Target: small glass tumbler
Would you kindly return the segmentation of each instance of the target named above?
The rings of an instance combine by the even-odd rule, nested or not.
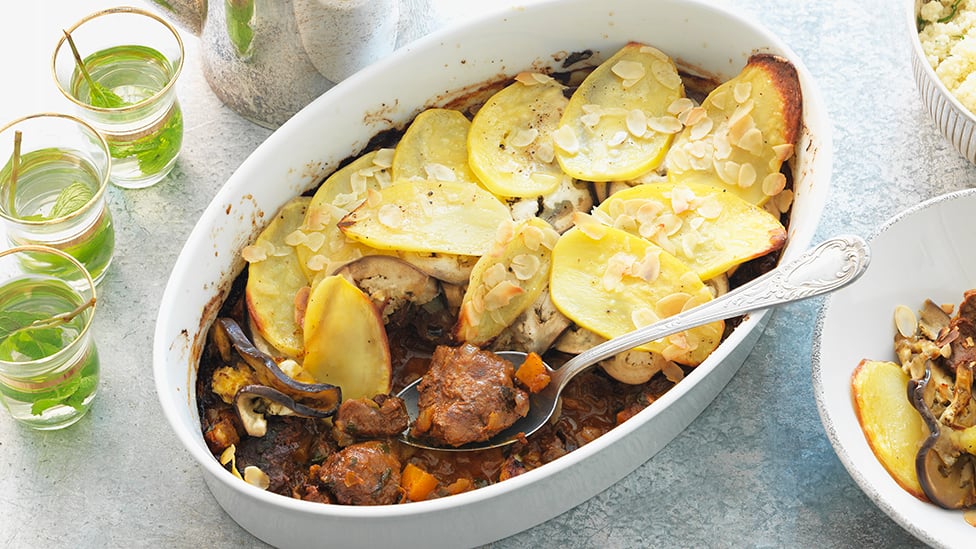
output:
[[[166,177],[176,162],[183,140],[183,117],[174,86],[182,68],[184,56],[183,43],[178,33],[168,22],[151,12],[131,7],[118,7],[92,13],[67,29],[57,44],[52,60],[54,78],[61,92],[78,107],[79,113],[105,136],[113,158],[111,180],[118,187],[133,189],[151,186]]]
[[[81,264],[69,255],[53,248],[42,246],[23,246],[0,251],[0,342],[0,400],[15,420],[33,429],[52,430],[66,427],[78,421],[87,413],[96,394],[99,376],[99,356],[90,330],[95,310],[95,283]],[[52,263],[69,265],[55,274],[35,267]]]
[[[0,129],[0,205],[0,222],[11,246],[31,244],[48,246],[62,250],[81,262],[97,282],[103,278],[112,260],[115,243],[114,225],[104,195],[108,183],[111,161],[107,142],[92,126],[70,115],[42,113],[15,120]]]

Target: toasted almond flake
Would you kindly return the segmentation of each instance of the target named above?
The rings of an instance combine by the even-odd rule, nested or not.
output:
[[[382,203],[382,192],[372,189],[368,189],[366,195],[366,203],[370,208],[374,208],[378,206]]]
[[[717,160],[727,160],[732,152],[732,147],[727,135],[726,133],[722,135],[715,135],[711,141],[714,152],[714,158]]]
[[[793,191],[789,189],[785,189],[773,198],[780,213],[786,213],[791,207],[794,197]]]
[[[704,216],[697,216],[699,217],[694,217],[688,220],[688,225],[694,230],[699,230],[704,223],[706,219]]]
[[[697,123],[692,126],[689,132],[689,138],[692,140],[700,140],[706,137],[710,133],[714,126],[712,119],[706,116]]]
[[[613,134],[610,138],[607,143],[609,146],[614,147],[618,146],[624,142],[628,137],[628,133],[624,131],[618,131]]]
[[[668,235],[664,233],[663,228],[659,227],[654,237],[654,242],[668,253],[672,255],[675,255],[677,251],[675,244],[671,240]]]
[[[679,276],[679,285],[684,287],[691,286],[700,285],[701,281],[698,276],[694,271],[688,271]]]
[[[713,195],[708,195],[710,196],[704,197],[696,209],[696,212],[705,219],[716,219],[721,215],[723,208],[721,202]]]
[[[265,473],[258,467],[252,465],[245,468],[244,471],[243,478],[246,482],[263,490],[267,490],[270,485],[270,479],[266,473]]]
[[[781,213],[774,197],[773,199],[769,200],[762,206],[765,211],[774,216],[778,217]]]
[[[472,298],[470,302],[472,311],[478,316],[482,315],[485,311],[485,307],[484,297],[486,290],[485,286],[483,284],[477,289],[481,291],[473,292]]]
[[[915,313],[909,307],[902,305],[897,305],[894,311],[894,321],[897,328],[902,337],[909,338],[916,334],[918,325]]]
[[[249,263],[255,263],[266,260],[268,256],[267,250],[263,247],[259,245],[247,245],[242,250],[241,255],[243,259]]]
[[[756,182],[757,174],[755,167],[749,163],[743,163],[740,167],[737,179],[737,183],[740,187],[745,188],[751,187]]]
[[[535,150],[535,156],[541,163],[550,164],[555,160],[555,150],[553,141],[550,139],[542,141],[538,144]]]
[[[586,126],[592,128],[596,126],[600,122],[601,116],[599,113],[589,113],[581,116],[580,121]]]
[[[683,224],[682,218],[671,213],[665,213],[658,217],[658,221],[664,234],[670,237],[677,233],[681,228]]]
[[[404,213],[398,205],[392,204],[385,204],[380,207],[377,213],[377,219],[381,224],[394,229],[402,227],[405,221],[405,217]]]
[[[352,192],[348,193],[342,193],[338,194],[333,198],[332,205],[346,209],[350,209],[361,201],[362,197],[365,192],[365,188],[363,193]]]
[[[689,144],[686,149],[692,158],[704,158],[710,154],[711,150],[711,145],[701,141],[697,141]]]
[[[763,145],[763,136],[761,131],[758,127],[753,127],[746,131],[738,141],[736,145],[740,148],[756,156],[762,155]]]
[[[286,245],[293,246],[297,246],[303,244],[307,241],[307,234],[300,229],[296,229],[290,233],[286,236],[284,241]]]
[[[696,197],[693,191],[685,185],[679,185],[674,187],[671,193],[671,208],[675,214],[680,214],[690,209],[692,204]]]
[[[539,136],[539,131],[535,128],[524,128],[515,132],[510,141],[511,145],[517,148],[524,148],[532,144]]]
[[[457,181],[457,175],[453,169],[443,164],[430,162],[424,165],[424,170],[428,179],[432,179],[438,181],[446,181],[450,182]]]
[[[659,320],[660,320],[652,309],[644,307],[636,309],[631,313],[631,319],[636,329],[653,324]]]
[[[373,162],[378,167],[385,169],[392,167],[395,149],[391,148],[382,148],[384,149],[379,149],[374,157]]]
[[[545,236],[544,232],[541,228],[533,226],[526,226],[520,233],[523,244],[531,251],[538,251]]]
[[[684,371],[675,363],[668,358],[668,348],[662,354],[667,360],[662,367],[662,372],[666,378],[673,383],[680,382],[684,377]],[[680,350],[676,350],[679,351],[671,357],[674,358],[681,356]]]
[[[678,89],[681,85],[681,79],[670,63],[661,61],[656,61],[652,63],[652,72],[657,81],[669,89]]]
[[[700,157],[694,156],[690,157],[690,163],[691,167],[695,170],[702,171],[706,171],[712,166],[712,160],[711,155],[712,154],[708,153]]]
[[[230,463],[230,472],[237,478],[243,480],[243,477],[238,470],[236,466],[236,445],[232,444],[223,451],[219,460],[222,466],[226,466]]]
[[[607,226],[601,223],[591,215],[579,211],[573,213],[573,221],[575,226],[579,228],[582,233],[594,240],[600,240],[606,234]]]
[[[743,103],[748,100],[752,92],[752,83],[747,81],[743,81],[736,83],[733,89],[733,97],[737,103]]]
[[[695,107],[695,103],[690,99],[686,97],[680,97],[672,102],[667,109],[668,114],[677,115],[690,110]]]
[[[556,146],[567,153],[572,154],[576,154],[579,150],[579,142],[575,133],[571,127],[567,125],[562,125],[553,134],[553,141]]]
[[[318,252],[325,242],[326,236],[323,232],[314,232],[307,235],[303,244],[307,248],[313,252]]]
[[[692,346],[689,341],[688,337],[687,332],[681,332],[671,335],[667,339],[673,346],[684,352],[692,351]]]
[[[789,143],[784,144],[776,145],[772,147],[775,154],[776,159],[782,162],[786,160],[792,156],[794,151],[794,145]]]
[[[754,107],[754,101],[750,99],[746,102],[738,106],[729,118],[728,123],[730,127],[735,126],[748,117],[751,118],[751,114]]]
[[[525,85],[530,86],[538,84],[544,84],[553,81],[553,77],[537,72],[522,72],[515,76],[515,80]]]
[[[653,224],[657,218],[664,209],[665,207],[663,204],[655,200],[646,200],[638,207],[634,215],[640,224]]]
[[[720,110],[725,111],[728,105],[728,102],[730,98],[730,93],[727,88],[713,93],[709,98],[713,106]]]
[[[518,280],[528,280],[535,276],[540,270],[542,262],[538,256],[530,254],[519,254],[512,258],[511,266],[513,273]]]
[[[632,216],[625,214],[621,214],[613,220],[612,227],[629,232],[636,232],[638,225],[636,221]]]
[[[482,279],[485,285],[490,288],[498,285],[507,279],[507,270],[503,264],[499,263],[494,263],[488,268],[484,272]]]
[[[306,261],[306,265],[310,270],[314,272],[318,272],[322,271],[324,267],[329,263],[325,255],[317,254],[312,256]]]
[[[636,258],[632,255],[622,252],[618,252],[609,258],[602,280],[604,289],[611,291],[621,291],[624,287],[622,282],[624,276],[629,270]]]
[[[702,106],[697,106],[687,111],[684,121],[686,126],[694,126],[702,122],[703,120],[708,119],[707,112]]]
[[[660,117],[648,117],[646,121],[648,129],[659,133],[668,134],[674,134],[684,129],[682,124],[676,117],[670,116],[662,116]]]
[[[626,82],[627,81],[631,81],[635,83],[644,77],[646,73],[646,71],[643,64],[639,62],[626,60],[619,60],[610,70],[617,76]],[[624,88],[630,87],[625,84]]]
[[[654,307],[657,315],[662,318],[666,318],[672,316],[681,312],[684,305],[691,297],[690,293],[676,292],[658,300]]]
[[[647,127],[647,117],[643,111],[639,109],[633,109],[626,115],[626,124],[628,131],[631,134],[637,137],[642,137],[646,131]]]
[[[642,45],[639,49],[640,54],[641,53],[650,55],[657,59],[665,62],[669,60],[668,56],[660,50],[651,46],[646,45]]]
[[[594,208],[591,212],[591,217],[596,221],[605,225],[609,226],[613,225],[615,216],[601,210],[598,210]],[[620,215],[618,211],[618,215]]]
[[[635,262],[631,267],[631,274],[636,277],[641,279],[648,283],[652,283],[656,281],[660,275],[661,269],[659,250],[654,250],[649,248],[645,253],[644,257],[639,261]]]
[[[762,184],[763,191],[766,196],[775,196],[784,190],[786,185],[786,178],[784,174],[777,172],[775,173],[770,173],[763,179]]]
[[[673,164],[675,168],[681,171],[686,171],[691,168],[689,156],[685,147],[678,146],[680,147],[673,147],[669,152],[667,157],[669,164]]]
[[[509,280],[505,280],[491,288],[485,295],[485,311],[493,311],[499,309],[507,305],[517,296],[526,292],[519,285]]]
[[[740,165],[736,162],[732,160],[720,163],[718,162],[715,163],[716,171],[722,181],[729,185],[737,185],[738,181],[738,176],[740,169]]]

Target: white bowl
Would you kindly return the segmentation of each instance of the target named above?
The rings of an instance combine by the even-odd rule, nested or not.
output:
[[[941,132],[958,151],[971,162],[976,163],[976,116],[965,107],[960,102],[941,81],[925,56],[918,33],[917,20],[923,0],[906,0],[904,5],[909,39],[912,45],[912,68],[917,88],[924,105]]]
[[[972,547],[976,531],[964,520],[962,511],[948,511],[917,499],[896,484],[869,448],[855,414],[850,388],[851,374],[861,359],[897,361],[893,349],[894,327],[893,310],[899,303],[917,310],[928,297],[938,303],[959,303],[965,290],[976,286],[976,256],[972,252],[976,234],[976,224],[972,224],[972,212],[976,211],[976,188],[937,197],[905,211],[883,225],[870,240],[872,255],[869,269],[858,281],[827,298],[819,314],[813,356],[813,383],[818,409],[827,434],[839,458],[862,490],[887,514],[909,532],[928,544],[946,547]]]
[[[234,520],[263,541],[279,546],[376,546],[421,540],[425,547],[477,545],[505,537],[554,517],[602,491],[638,467],[687,426],[722,389],[747,356],[766,323],[766,313],[751,314],[707,360],[660,400],[606,435],[556,461],[512,479],[474,491],[433,501],[378,507],[348,507],[304,502],[260,490],[233,477],[212,457],[201,435],[193,383],[204,336],[242,263],[239,251],[287,200],[313,187],[343,159],[361,150],[376,132],[406,124],[423,107],[450,99],[454,91],[527,69],[554,66],[565,53],[590,49],[605,57],[632,40],[647,42],[674,56],[682,66],[727,79],[737,74],[752,53],[769,51],[789,58],[797,68],[802,85],[804,130],[796,150],[795,181],[796,198],[784,258],[791,258],[807,248],[816,229],[828,190],[831,166],[831,146],[825,106],[804,65],[784,43],[752,21],[699,0],[564,0],[534,4],[436,33],[349,78],[309,105],[267,139],[233,174],[204,213],[179,256],[163,296],[154,341],[154,374],[164,413],[183,444],[202,469],[204,479],[217,500]]]

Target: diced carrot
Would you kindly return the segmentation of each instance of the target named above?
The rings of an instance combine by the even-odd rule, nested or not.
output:
[[[407,498],[412,501],[424,501],[437,486],[438,482],[434,476],[412,463],[408,463],[403,470],[401,477],[401,485],[405,490]]]
[[[515,373],[516,379],[532,393],[537,393],[546,387],[550,381],[550,377],[541,358],[538,354],[533,352],[528,354],[522,364]]]

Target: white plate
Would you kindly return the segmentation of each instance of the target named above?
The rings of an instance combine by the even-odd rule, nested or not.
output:
[[[948,511],[917,499],[898,486],[871,451],[855,416],[850,389],[851,374],[861,359],[896,361],[893,349],[893,312],[896,305],[903,304],[917,310],[928,297],[939,303],[959,303],[965,290],[976,287],[976,239],[976,188],[937,197],[901,213],[884,224],[870,240],[872,256],[868,270],[857,282],[827,298],[819,314],[813,356],[813,376],[814,392],[824,428],[838,456],[859,486],[879,507],[904,528],[926,543],[946,547],[973,547],[976,542],[976,529],[965,522],[961,511]]]

